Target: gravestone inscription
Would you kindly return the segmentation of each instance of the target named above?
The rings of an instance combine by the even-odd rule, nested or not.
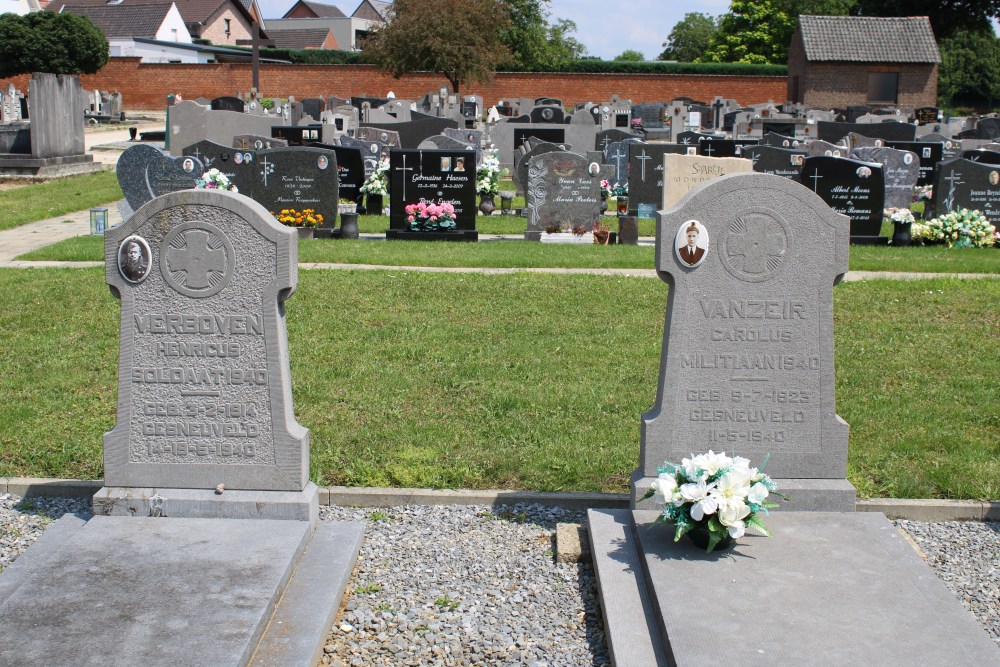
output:
[[[284,209],[294,209],[300,212],[306,209],[312,209],[323,217],[326,222],[333,220],[338,211],[339,193],[336,154],[333,150],[313,147],[291,147],[257,151],[254,162],[254,198],[269,211],[277,213]]]
[[[566,151],[555,151],[532,157],[527,165],[526,212],[528,223],[525,239],[531,241],[540,240],[545,228],[556,227],[565,232],[582,225],[589,232],[600,215],[600,173],[598,164],[581,155]]]
[[[940,215],[962,208],[980,211],[994,225],[1000,228],[1000,166],[974,162],[960,158],[941,162],[936,170],[933,191],[933,206],[935,215]]]
[[[918,157],[920,165],[917,185],[930,185],[933,181],[935,167],[943,158],[944,145],[940,143],[916,142],[886,142],[889,147],[914,153]]]
[[[883,175],[885,182],[885,200],[884,207],[889,208],[908,208],[912,202],[913,190],[919,178],[919,159],[915,153],[886,147],[878,148],[863,147],[855,149],[851,157],[867,162],[875,162],[882,165]]]
[[[200,160],[193,156],[173,158],[156,148],[148,145],[132,145],[122,153],[116,165],[116,173],[125,198],[132,211],[136,210],[151,199],[170,192],[195,188],[197,179],[206,171]]]
[[[754,169],[751,160],[740,158],[716,158],[694,155],[665,154],[663,158],[663,187],[662,200],[657,210],[668,208],[680,201],[685,194],[702,183],[729,174],[750,172]]]
[[[881,165],[846,158],[820,157],[806,157],[799,181],[817,194],[834,210],[850,217],[851,243],[866,244],[887,244],[888,238],[880,235],[883,214],[885,185]]]
[[[476,152],[469,150],[414,150],[403,149],[390,151],[390,228],[387,232],[387,239],[429,239],[475,241],[479,238],[476,229],[477,206],[476,201]],[[441,232],[413,232],[409,229],[405,207],[415,203],[438,204],[448,203],[454,207],[456,216],[456,230]]]

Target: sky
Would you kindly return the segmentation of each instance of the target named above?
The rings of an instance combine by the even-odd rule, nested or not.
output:
[[[730,0],[702,0],[698,2],[685,2],[677,0],[622,0],[616,3],[605,0],[551,0],[549,22],[553,23],[558,19],[570,19],[577,24],[576,39],[586,46],[588,54],[609,60],[628,49],[639,50],[649,60],[655,59],[663,50],[662,44],[674,26],[687,12],[700,12],[715,16],[727,12]],[[265,18],[278,18],[290,9],[296,0],[258,0]],[[336,5],[347,15],[352,14],[361,0],[316,0],[323,3]]]

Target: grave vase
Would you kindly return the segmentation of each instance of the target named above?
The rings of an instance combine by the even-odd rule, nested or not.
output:
[[[608,203],[606,194],[602,193],[601,196],[601,203],[600,208],[602,216],[608,209]]]
[[[481,201],[479,209],[482,214],[487,216],[491,215],[496,208],[494,194],[483,194],[481,197]]]
[[[384,207],[383,200],[383,196],[380,195],[369,194],[365,196],[365,207],[367,215],[381,215]]]
[[[710,537],[710,532],[706,524],[696,524],[695,527],[688,531],[685,535],[695,546],[703,550],[707,550]],[[730,536],[727,532],[723,538],[717,543],[713,551],[720,551],[732,548],[735,544],[735,539]]]
[[[892,240],[892,246],[908,246],[912,244],[911,231],[911,227],[912,223],[908,222],[901,222],[893,221],[894,229]]]
[[[359,239],[358,217],[358,213],[347,213],[341,215],[340,239]]]

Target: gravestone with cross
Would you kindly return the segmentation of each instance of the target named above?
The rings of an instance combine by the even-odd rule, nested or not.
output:
[[[634,143],[627,146],[629,155],[627,172],[628,186],[629,215],[637,215],[639,204],[657,211],[662,202],[664,177],[663,168],[664,156],[668,154],[696,154],[697,149],[696,145],[685,145],[661,143]]]
[[[324,223],[329,223],[337,216],[339,199],[339,185],[336,156],[334,150],[312,147],[289,147],[257,151],[254,161],[254,199],[275,215],[284,209],[293,209],[300,212],[308,208],[323,216]]]
[[[935,215],[939,216],[960,208],[979,211],[995,226],[1000,227],[1000,166],[974,162],[961,158],[957,158],[939,163],[936,170],[933,191],[933,207]]]
[[[626,139],[621,141],[617,141],[610,144],[604,161],[615,168],[615,173],[611,181],[613,185],[622,185],[627,184],[629,171],[629,144],[643,143],[638,139]]]
[[[397,149],[390,152],[390,229],[385,233],[388,239],[463,241],[477,241],[476,218],[478,212],[476,204],[476,152],[471,150],[447,150]],[[414,231],[410,229],[405,207],[415,203],[436,204],[448,203],[454,207],[456,216],[456,229],[452,231]]]
[[[600,215],[600,167],[598,163],[578,154],[567,151],[555,151],[534,156],[526,160],[527,173],[525,214],[529,218],[524,240],[539,241],[550,226],[558,231],[569,231],[580,226],[589,232]]]
[[[852,244],[885,245],[889,238],[880,235],[885,203],[885,183],[881,165],[852,159],[823,156],[806,158],[800,176],[800,182],[821,197],[833,210],[851,217],[850,240]]]
[[[183,149],[182,155],[196,157],[203,165],[205,170],[217,169],[228,178],[241,194],[253,198],[254,172],[254,166],[253,159],[254,151],[238,149],[218,144],[208,140],[203,140]]]

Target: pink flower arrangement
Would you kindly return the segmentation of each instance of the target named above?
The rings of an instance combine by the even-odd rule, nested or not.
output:
[[[456,228],[456,216],[454,206],[448,203],[435,204],[431,203],[420,202],[412,204],[405,205],[406,220],[412,231],[450,231]]]

